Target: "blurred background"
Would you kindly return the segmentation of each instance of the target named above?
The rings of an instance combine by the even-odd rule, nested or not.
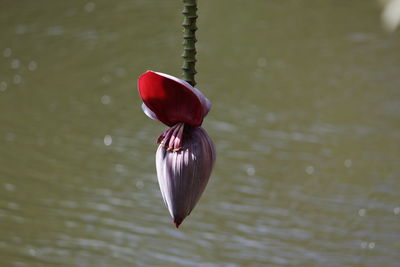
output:
[[[157,137],[166,127],[146,117],[141,110],[136,84],[139,75],[149,69],[181,77],[181,1],[149,0],[94,1],[2,0],[0,8],[0,266],[398,266],[400,259],[400,39],[398,31],[390,34],[384,31],[381,22],[382,7],[374,0],[199,1],[197,87],[214,103],[204,125],[217,146],[217,162],[208,186],[196,208],[177,231],[173,225],[158,188],[154,160]]]

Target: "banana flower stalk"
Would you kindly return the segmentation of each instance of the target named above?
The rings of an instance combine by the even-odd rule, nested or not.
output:
[[[156,168],[159,185],[164,202],[170,213],[177,228],[190,213],[195,206],[204,191],[209,179],[215,160],[215,150],[212,140],[201,126],[204,118],[212,107],[210,101],[198,90],[185,81],[164,73],[148,71],[139,77],[138,84],[139,93],[143,101],[142,108],[145,114],[151,118],[159,121],[170,127],[161,134],[157,140],[159,145],[156,154]]]

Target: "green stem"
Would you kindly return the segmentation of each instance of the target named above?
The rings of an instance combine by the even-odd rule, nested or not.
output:
[[[182,26],[184,27],[183,34],[183,45],[184,51],[182,55],[184,62],[182,67],[183,73],[183,79],[185,80],[193,86],[197,85],[196,84],[194,76],[197,73],[195,69],[196,59],[196,49],[195,44],[197,41],[195,36],[195,32],[197,29],[196,25],[197,13],[197,0],[183,0],[184,8],[182,12],[184,16],[184,20]]]

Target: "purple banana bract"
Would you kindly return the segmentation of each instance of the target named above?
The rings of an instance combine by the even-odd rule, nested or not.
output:
[[[143,101],[142,108],[146,115],[153,119],[158,120],[170,127],[160,135],[157,141],[159,145],[156,155],[156,163],[158,180],[162,196],[177,228],[194,208],[206,187],[215,161],[215,149],[211,139],[201,125],[211,106],[210,101],[198,90],[185,81],[163,73],[148,71],[140,76],[138,83],[139,93]]]

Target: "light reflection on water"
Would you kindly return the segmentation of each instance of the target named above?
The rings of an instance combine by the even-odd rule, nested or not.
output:
[[[395,266],[400,259],[399,224],[399,138],[399,37],[382,34],[379,23],[379,10],[371,3],[352,2],[342,6],[330,1],[244,2],[235,1],[226,14],[227,1],[200,3],[198,85],[213,102],[213,107],[204,124],[215,142],[218,152],[217,164],[207,189],[200,203],[178,231],[174,228],[158,188],[154,165],[155,139],[165,128],[142,115],[135,80],[144,70],[151,69],[179,75],[181,4],[167,1],[123,1],[116,4],[105,1],[82,2],[74,1],[56,3],[43,0],[44,5],[23,1],[0,10],[0,17],[8,22],[0,26],[5,41],[1,43],[0,82],[0,265],[9,266],[197,266],[282,266]],[[225,20],[220,20],[220,12],[226,12]]]

